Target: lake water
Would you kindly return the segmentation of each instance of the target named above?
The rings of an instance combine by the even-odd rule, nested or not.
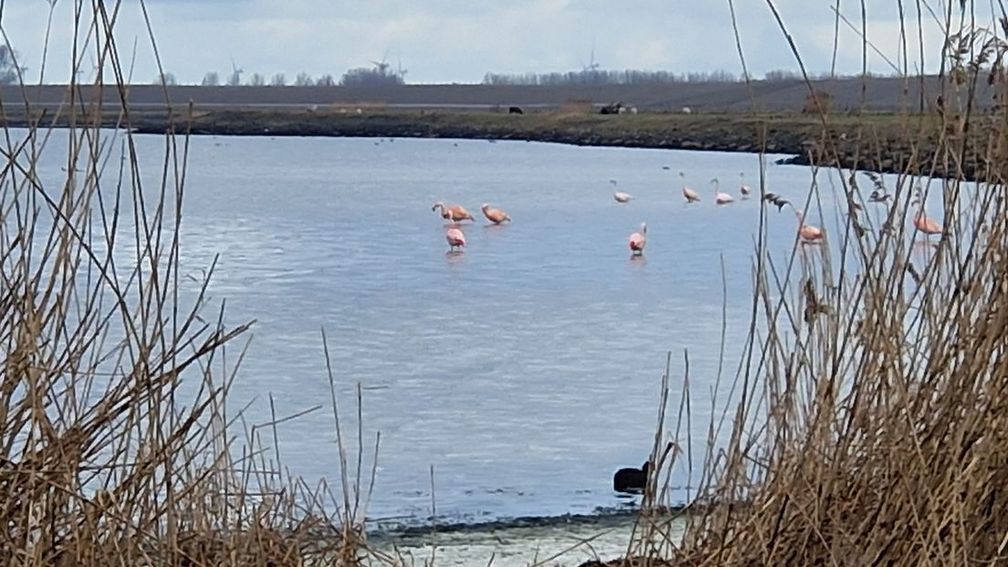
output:
[[[357,383],[364,389],[364,463],[371,463],[375,432],[381,432],[376,485],[367,516],[377,521],[423,523],[431,513],[431,466],[439,522],[471,522],[521,516],[550,516],[615,509],[631,503],[610,490],[613,471],[644,462],[653,442],[665,353],[672,351],[672,413],[681,393],[684,350],[690,354],[694,448],[701,446],[710,414],[710,394],[718,367],[723,306],[727,314],[726,383],[736,369],[749,320],[752,254],[760,209],[756,198],[716,208],[708,180],[719,175],[723,190],[737,194],[740,170],[754,186],[760,166],[757,155],[565,146],[535,143],[482,141],[195,137],[191,141],[182,237],[184,271],[195,272],[221,254],[209,295],[226,303],[229,324],[256,319],[251,347],[232,390],[231,409],[251,401],[247,423],[268,421],[270,392],[282,417],[322,404],[324,408],[278,426],[283,464],[311,484],[321,476],[338,485],[339,467],[321,333],[324,327],[352,454],[355,449],[354,397]],[[482,218],[463,227],[469,243],[463,254],[447,254],[443,220],[430,207],[436,200],[461,203],[477,215],[483,201],[505,208],[514,220],[509,226],[489,227]],[[794,199],[802,198],[812,181],[809,168],[767,165],[768,187]],[[791,248],[795,227],[794,216],[771,214],[770,236],[783,251]],[[643,220],[648,223],[648,245],[643,259],[631,259],[625,241]],[[158,170],[163,138],[139,136],[141,159]],[[687,207],[680,194],[680,169],[705,200]],[[637,198],[623,206],[613,201],[611,179]],[[671,484],[686,485],[686,470],[677,468]],[[728,301],[722,302],[722,257]]]

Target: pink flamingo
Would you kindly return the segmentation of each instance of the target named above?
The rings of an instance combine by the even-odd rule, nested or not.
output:
[[[927,235],[939,235],[943,233],[942,227],[940,223],[932,218],[927,217],[924,210],[924,200],[918,187],[918,194],[915,200],[918,206],[916,214],[914,218],[914,226],[918,231]]]
[[[718,178],[713,178],[711,181],[714,187],[714,193],[715,195],[714,200],[717,205],[724,205],[729,204],[734,202],[734,198],[730,195],[726,193],[720,192],[719,187],[719,182]]]
[[[459,228],[452,228],[447,230],[445,235],[447,241],[450,246],[450,252],[455,252],[457,247],[459,252],[466,244],[466,239],[464,234]]]
[[[489,204],[485,203],[481,206],[481,210],[486,218],[494,224],[499,224],[506,221],[510,222],[512,220],[504,210],[496,208],[491,208]]]
[[[639,232],[635,232],[630,235],[628,242],[629,249],[630,249],[633,256],[642,256],[646,243],[646,238],[647,228],[646,223],[642,223]]]
[[[742,198],[748,198],[751,192],[750,186],[745,183],[744,172],[740,172],[741,185],[740,188],[740,193],[742,196]]]
[[[700,198],[699,194],[694,190],[686,185],[685,180],[685,176],[683,172],[679,172],[679,175],[683,182],[682,193],[687,203],[699,202]]]
[[[800,241],[804,244],[816,244],[822,241],[824,237],[824,231],[817,227],[803,222],[803,214],[792,206],[799,224],[798,233]]]
[[[447,206],[442,202],[437,202],[432,207],[432,211],[440,209],[441,218],[454,222],[458,222],[462,220],[467,220],[474,221],[473,217],[465,208],[460,205],[455,205]]]
[[[802,213],[788,200],[774,193],[765,193],[764,200],[778,207],[778,211],[782,211],[784,206],[790,206],[795,213],[798,223],[798,233],[799,239],[802,244],[815,244],[821,242],[825,236],[825,232],[819,228],[804,222]]]
[[[619,203],[627,203],[634,197],[628,193],[620,191],[615,191],[613,194],[614,200]],[[610,178],[610,182],[614,188],[619,188],[616,180]]]

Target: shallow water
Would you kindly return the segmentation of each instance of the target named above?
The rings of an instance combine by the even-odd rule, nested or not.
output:
[[[724,383],[729,382],[738,362],[751,311],[751,260],[760,207],[755,198],[716,208],[709,179],[720,176],[723,190],[738,195],[739,171],[755,186],[760,166],[756,155],[568,146],[536,143],[476,141],[194,137],[191,141],[182,237],[184,272],[195,273],[221,254],[209,295],[226,303],[229,324],[255,319],[254,339],[231,393],[231,409],[253,400],[247,423],[268,422],[270,393],[281,417],[319,405],[323,408],[278,426],[283,466],[312,483],[321,476],[338,486],[339,464],[321,334],[324,327],[353,464],[356,444],[354,398],[358,382],[364,391],[364,468],[371,462],[375,431],[381,432],[376,485],[367,516],[380,522],[423,523],[431,513],[431,466],[438,521],[458,522],[590,512],[633,504],[610,490],[613,471],[644,462],[653,442],[665,354],[671,350],[672,410],[679,401],[687,351],[690,369],[693,448],[698,452],[706,433],[720,350],[723,307],[727,318]],[[464,223],[468,244],[463,254],[446,254],[443,220],[430,207],[437,200],[462,203],[475,214],[483,201],[505,208],[515,221],[503,227]],[[798,200],[807,192],[812,177],[808,168],[768,165],[768,189]],[[783,251],[793,245],[794,216],[773,214],[768,232]],[[140,156],[149,168],[159,169],[163,137],[139,136]],[[645,257],[631,260],[625,240],[644,221],[649,225]],[[676,172],[683,170],[705,201],[685,206]],[[636,198],[623,206],[613,201],[611,179]],[[673,471],[673,486],[689,483],[685,466]],[[722,300],[722,261],[727,302]]]

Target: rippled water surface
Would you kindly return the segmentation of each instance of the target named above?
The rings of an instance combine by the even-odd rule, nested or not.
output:
[[[196,137],[191,140],[182,241],[184,270],[194,273],[221,254],[209,295],[226,301],[229,324],[255,319],[253,342],[232,390],[231,409],[252,401],[247,422],[267,422],[271,392],[280,416],[322,405],[322,409],[279,425],[280,454],[287,469],[312,481],[323,475],[338,485],[339,464],[321,334],[324,327],[351,448],[355,447],[354,394],[358,382],[364,390],[365,468],[370,461],[375,432],[381,432],[376,485],[368,516],[423,521],[430,512],[432,465],[438,515],[458,521],[585,512],[627,504],[611,491],[611,473],[621,466],[640,466],[653,442],[660,382],[668,351],[672,351],[672,400],[678,401],[687,350],[692,381],[694,444],[703,441],[710,410],[708,400],[718,367],[723,305],[727,314],[726,381],[735,371],[750,314],[751,259],[760,206],[754,198],[719,208],[712,204],[710,178],[720,176],[723,190],[737,194],[741,170],[754,185],[759,163],[756,155],[581,147],[532,143],[478,141]],[[514,220],[509,226],[486,226],[483,219],[463,227],[469,242],[464,254],[448,255],[442,220],[430,207],[435,200],[461,203],[475,213],[483,201],[505,208]],[[768,165],[770,189],[800,199],[812,179],[807,168]],[[139,137],[143,165],[158,171],[164,142],[156,137]],[[648,223],[648,246],[643,259],[630,259],[625,240],[644,221]],[[774,213],[770,233],[786,249],[793,239],[795,218]],[[686,207],[680,193],[679,169],[705,200]],[[637,198],[623,206],[613,201],[610,178]],[[685,472],[678,470],[672,484],[686,484]],[[723,258],[727,303],[721,302]]]

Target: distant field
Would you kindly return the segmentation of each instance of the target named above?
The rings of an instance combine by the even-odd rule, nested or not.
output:
[[[329,87],[217,87],[134,85],[129,88],[127,99],[132,107],[139,109],[164,109],[166,98],[174,106],[192,103],[200,109],[286,108],[334,105],[381,107],[394,110],[499,111],[513,105],[528,111],[557,109],[574,103],[600,105],[618,102],[646,111],[681,111],[684,107],[703,112],[733,112],[757,110],[776,112],[796,112],[802,109],[809,89],[803,81],[755,81],[748,86],[744,83],[684,83],[664,85],[537,86],[439,85],[413,85],[371,88]],[[833,110],[844,112],[861,108],[872,111],[893,112],[920,109],[922,89],[925,108],[930,107],[939,93],[939,81],[931,76],[923,81],[892,78],[849,79],[814,81],[815,87],[833,95]],[[36,87],[0,87],[0,93],[4,106],[22,105],[25,98],[35,107],[52,108],[68,102],[69,90],[64,84]],[[116,103],[120,94],[110,86],[100,89],[82,86],[81,94],[86,102],[102,98],[109,103]],[[981,94],[977,100],[990,101],[990,94]]]
[[[809,89],[803,82],[756,82],[750,85],[730,83],[581,87],[548,87],[457,85],[402,86],[376,89],[331,87],[167,87],[136,85],[127,91],[131,127],[139,132],[158,133],[171,128],[196,134],[233,135],[456,138],[461,139],[511,139],[586,145],[779,153],[793,155],[792,163],[832,164],[886,172],[919,171],[938,146],[941,123],[932,103],[939,88],[935,79],[923,82],[926,114],[919,114],[921,83],[889,79],[873,79],[863,83],[859,80],[819,81],[815,86],[834,95],[826,132],[817,113],[801,113]],[[16,126],[40,120],[40,125],[64,125],[69,91],[64,85],[23,89],[2,86],[4,124]],[[120,124],[118,90],[88,88],[79,92],[77,102],[104,100],[102,121],[109,126]],[[970,131],[970,147],[979,150],[964,157],[962,166],[968,177],[982,176],[987,165],[977,160],[994,129],[978,128]],[[597,107],[616,101],[638,108],[639,114],[601,115]],[[954,92],[945,92],[945,109],[956,109]],[[866,113],[848,112],[860,107],[863,86]],[[509,106],[520,106],[525,114],[508,114]],[[943,175],[945,166],[939,165],[933,173]],[[987,93],[978,99],[991,101]]]

